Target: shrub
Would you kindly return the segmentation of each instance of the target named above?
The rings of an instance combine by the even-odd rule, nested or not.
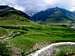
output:
[[[8,48],[7,48],[5,43],[1,43],[0,41],[0,56],[10,56],[10,52]]]

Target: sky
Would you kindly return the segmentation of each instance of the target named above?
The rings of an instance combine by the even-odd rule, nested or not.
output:
[[[34,13],[32,15],[37,12],[42,11],[40,10],[44,10],[48,8],[58,7],[66,9],[71,11],[75,11],[75,0],[0,0],[0,5],[8,5],[15,8],[16,9],[26,12],[28,14]]]

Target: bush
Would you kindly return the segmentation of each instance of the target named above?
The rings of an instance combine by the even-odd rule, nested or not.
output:
[[[9,50],[6,46],[6,44],[0,42],[0,56],[10,56],[10,54]]]

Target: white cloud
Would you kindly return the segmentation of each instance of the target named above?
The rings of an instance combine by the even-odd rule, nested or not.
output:
[[[21,10],[25,12],[30,11],[37,12],[41,10],[45,10],[45,9],[57,6],[63,8],[73,11],[75,10],[75,0],[0,0],[0,5],[5,5],[5,4],[15,8],[19,10]]]
[[[71,11],[75,10],[75,0],[61,0],[63,1],[60,0],[58,4],[56,5],[62,8],[64,8],[68,10],[72,10]]]
[[[10,7],[13,7],[18,10],[25,11],[25,8],[22,6],[14,4],[14,5],[12,4],[12,5],[9,5]],[[13,6],[12,6],[13,5]]]
[[[74,11],[75,9],[75,0],[71,0],[73,1],[69,3],[72,5],[70,7],[72,8],[69,10]]]
[[[53,5],[59,2],[59,0],[44,0],[45,2],[46,3],[50,5]]]
[[[70,11],[75,11],[75,8],[71,8]]]
[[[1,5],[5,4],[3,5],[9,4],[15,2],[15,0],[0,0],[0,5],[3,4]]]
[[[15,7],[13,8],[23,11],[26,9],[24,7],[19,5],[18,3],[17,5],[17,0],[0,0],[0,5],[9,5],[11,7]]]

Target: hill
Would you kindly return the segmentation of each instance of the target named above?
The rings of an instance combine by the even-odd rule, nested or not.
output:
[[[4,9],[6,8],[1,8],[0,11],[1,12],[0,15],[0,41],[4,42],[6,43],[7,41],[7,46],[11,48],[12,52],[12,55],[15,56],[17,54],[26,55],[25,56],[30,53],[42,48],[43,47],[49,45],[51,43],[57,42],[70,41],[75,41],[75,29],[72,29],[65,26],[59,25],[51,25],[39,24],[28,19],[28,16],[25,17],[25,14],[23,17],[22,13],[21,15],[19,11],[13,8],[12,8],[8,10]],[[16,54],[14,54],[15,52]]]
[[[27,20],[31,18],[26,14],[24,12],[20,11],[8,6],[0,6],[0,26],[3,25],[1,26],[8,25],[19,25],[23,24],[22,25],[27,22],[30,22],[30,20]],[[24,22],[22,22],[22,21],[23,21]]]
[[[40,21],[40,23],[48,23],[46,24],[51,23],[68,23],[70,20],[70,22],[75,21],[74,17],[75,19],[75,14],[74,13],[62,8],[54,7],[56,8],[50,8],[44,11],[41,11],[37,13],[32,16],[32,20],[36,21]]]

